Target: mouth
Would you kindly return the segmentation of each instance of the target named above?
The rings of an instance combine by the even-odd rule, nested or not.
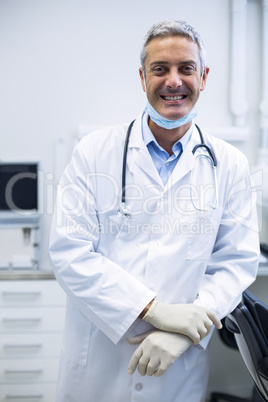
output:
[[[185,99],[188,96],[184,95],[179,95],[175,96],[161,96],[162,99],[168,101],[177,101]]]

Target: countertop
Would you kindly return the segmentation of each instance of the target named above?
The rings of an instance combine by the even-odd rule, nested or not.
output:
[[[52,270],[46,270],[30,269],[26,270],[20,269],[0,269],[0,281],[3,280],[43,280],[56,279]],[[257,276],[268,276],[268,259],[262,256],[261,257]]]
[[[36,270],[24,270],[9,269],[5,270],[0,270],[0,281],[3,280],[42,280],[55,279],[54,273],[52,271]]]

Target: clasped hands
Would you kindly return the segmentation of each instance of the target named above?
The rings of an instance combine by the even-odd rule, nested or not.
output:
[[[214,324],[219,330],[222,326],[220,321],[214,312],[210,309],[193,304],[166,304],[155,300],[143,318],[146,321],[158,329],[149,331],[139,335],[127,339],[127,343],[133,345],[140,345],[133,354],[128,367],[129,374],[133,374],[138,366],[139,373],[143,376],[146,375],[152,376],[153,374],[158,377],[162,375],[192,344],[197,345],[210,331]]]

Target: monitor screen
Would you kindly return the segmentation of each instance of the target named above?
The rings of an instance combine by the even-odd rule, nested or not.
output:
[[[0,163],[0,211],[17,210],[38,210],[38,163]]]

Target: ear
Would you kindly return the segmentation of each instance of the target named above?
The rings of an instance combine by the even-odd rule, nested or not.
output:
[[[209,72],[209,67],[205,66],[204,69],[203,74],[201,80],[200,91],[203,91],[205,88]]]
[[[145,79],[143,75],[143,71],[141,67],[139,69],[139,73],[141,81],[142,87],[144,92],[146,92],[146,86]]]

